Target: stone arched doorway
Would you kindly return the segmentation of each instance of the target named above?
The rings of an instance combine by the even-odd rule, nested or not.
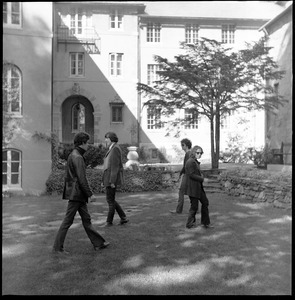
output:
[[[65,99],[65,100],[62,104],[61,114],[62,116],[62,143],[73,143],[73,139],[75,134],[80,131],[84,131],[90,134],[90,138],[89,142],[92,143],[94,142],[94,118],[93,114],[94,110],[92,105],[90,101],[86,97],[79,95],[72,95]]]

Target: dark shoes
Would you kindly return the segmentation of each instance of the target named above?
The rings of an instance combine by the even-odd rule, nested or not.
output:
[[[201,226],[207,229],[211,229],[215,227],[214,226],[210,224],[207,225],[201,224]]]
[[[121,225],[125,224],[129,222],[129,219],[125,218],[120,220],[120,225]]]
[[[113,223],[108,222],[107,221],[105,225],[102,226],[105,227],[109,227],[113,226]]]
[[[101,246],[97,246],[97,248],[95,245],[94,250],[97,251],[101,250],[109,246],[111,244],[108,242],[104,242]]]

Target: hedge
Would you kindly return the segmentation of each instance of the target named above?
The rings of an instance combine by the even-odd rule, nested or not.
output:
[[[148,171],[144,171],[124,170],[124,175],[125,183],[122,187],[118,188],[118,192],[130,192],[153,191],[158,191],[163,189],[162,172],[154,170]],[[62,194],[63,190],[64,182],[65,170],[57,169],[53,170],[46,182],[46,193],[49,194],[55,193]],[[90,187],[94,194],[104,193],[104,190],[101,186],[103,170],[99,169],[87,169],[86,174]]]

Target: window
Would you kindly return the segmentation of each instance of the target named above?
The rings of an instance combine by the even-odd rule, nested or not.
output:
[[[22,97],[21,89],[22,79],[20,70],[15,66],[15,65],[7,63],[9,64],[4,64],[3,69],[3,108],[5,112],[16,115],[21,115],[21,109]]]
[[[79,7],[79,9],[71,9],[70,18],[70,34],[73,35],[82,34],[82,11]]]
[[[121,76],[122,74],[122,66],[123,54],[121,53],[110,53],[110,75],[113,76]]]
[[[92,26],[92,15],[90,11],[86,12],[80,8],[72,8],[69,13],[62,13],[64,14],[59,13],[60,17],[60,24],[63,28],[68,27],[69,29],[69,35],[72,36],[86,36],[89,34],[89,30]]]
[[[160,35],[161,25],[159,24],[149,23],[147,26],[147,42],[160,42]]]
[[[70,53],[70,76],[79,77],[84,76],[84,53]]]
[[[147,129],[159,129],[162,127],[160,121],[161,123],[161,109],[153,106],[149,106],[147,110]]]
[[[196,109],[185,109],[184,114],[185,112],[185,119],[186,123],[184,127],[186,129],[197,129],[198,127],[198,113]]]
[[[187,24],[185,30],[185,39],[186,43],[190,43],[193,44],[197,43],[198,37],[198,25],[194,24]]]
[[[112,12],[110,16],[110,28],[113,29],[122,29],[123,27],[123,15],[121,14],[116,10],[112,11]]]
[[[4,187],[21,187],[21,152],[17,150],[4,150],[2,153],[2,183]]]
[[[159,80],[160,78],[159,74],[157,74],[157,70],[158,72],[161,68],[160,69],[160,65],[156,64],[148,64],[147,75],[147,84],[150,85],[155,81]]]
[[[9,27],[13,27],[20,28],[21,26],[21,2],[3,2],[3,24],[9,26]]]
[[[76,132],[85,131],[85,107],[81,103],[77,103],[73,106],[72,111],[72,132]]]
[[[235,37],[235,26],[233,25],[228,24],[226,25],[222,25],[222,43],[225,43],[232,44],[236,41],[234,39]]]
[[[112,105],[111,108],[112,118],[112,122],[115,123],[122,123],[123,120],[122,115],[123,106],[121,105]]]
[[[223,129],[229,129],[230,125],[230,117],[232,114],[230,111],[227,115],[223,116],[221,116],[220,121],[220,128]]]
[[[153,159],[157,159],[158,157],[158,149],[154,148],[149,150],[151,150],[151,158]]]

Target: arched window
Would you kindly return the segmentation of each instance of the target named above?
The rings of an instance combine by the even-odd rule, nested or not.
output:
[[[2,151],[2,184],[4,188],[20,188],[21,186],[21,152],[17,150],[13,149],[6,149]]]
[[[72,132],[76,132],[85,131],[85,106],[80,103],[76,103],[72,108]]]
[[[17,115],[21,115],[22,94],[21,90],[22,81],[22,77],[19,68],[14,65],[6,62],[3,66],[3,103],[3,111],[10,114]]]

